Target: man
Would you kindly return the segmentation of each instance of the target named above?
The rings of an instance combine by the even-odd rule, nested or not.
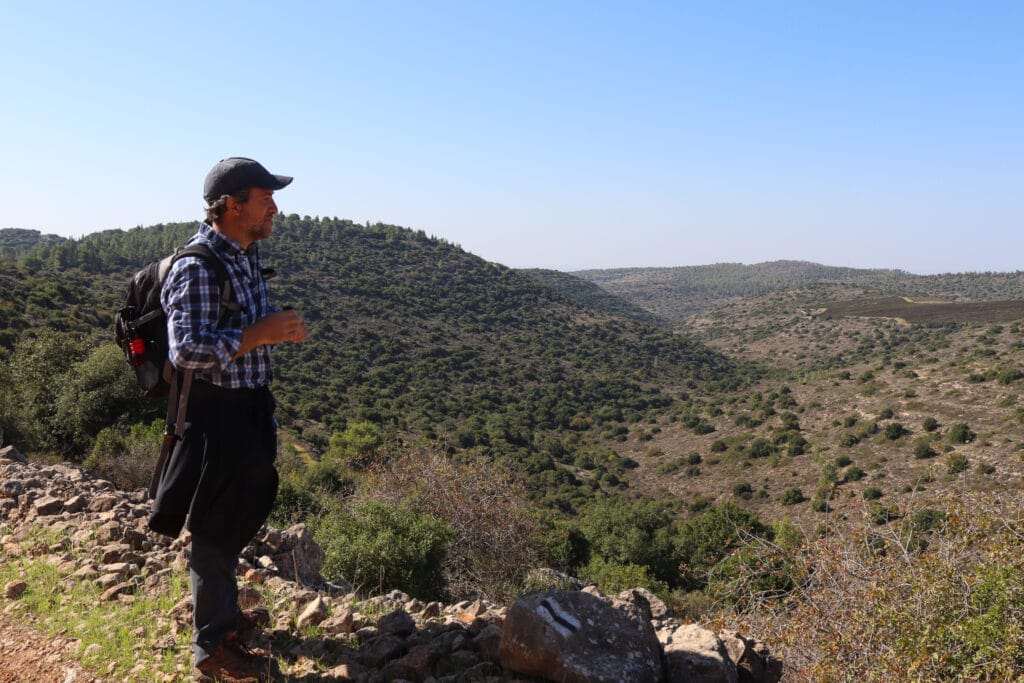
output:
[[[292,177],[270,174],[258,161],[234,156],[216,163],[205,179],[206,220],[187,244],[203,242],[226,267],[237,309],[224,312],[215,271],[202,257],[187,256],[174,261],[161,291],[161,303],[167,315],[169,356],[176,369],[194,371],[183,432],[162,473],[150,524],[177,533],[186,519],[191,535],[190,572],[195,633],[193,643],[196,668],[203,675],[219,679],[262,678],[268,666],[237,645],[233,637],[238,625],[236,569],[240,552],[265,522],[277,493],[275,404],[269,389],[271,379],[270,346],[287,341],[299,343],[306,339],[305,325],[296,311],[277,310],[270,305],[256,242],[270,236],[277,208],[272,194],[292,182]]]

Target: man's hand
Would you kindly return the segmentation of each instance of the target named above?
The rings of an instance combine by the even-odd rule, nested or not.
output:
[[[303,321],[297,312],[293,310],[284,310],[269,314],[243,330],[242,340],[238,353],[234,356],[235,360],[258,346],[270,344],[276,344],[287,341],[300,343],[306,340],[307,332]]]

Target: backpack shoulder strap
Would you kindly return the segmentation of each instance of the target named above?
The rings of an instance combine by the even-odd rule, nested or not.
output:
[[[220,291],[218,321],[219,325],[223,323],[231,312],[240,310],[241,306],[235,300],[231,280],[226,267],[219,257],[205,244],[199,242],[179,249],[161,261],[159,274],[161,283],[165,280],[172,264],[179,259],[188,256],[195,256],[205,261],[214,271]]]

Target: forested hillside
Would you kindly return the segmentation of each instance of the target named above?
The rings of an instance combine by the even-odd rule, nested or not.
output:
[[[279,217],[273,238],[261,244],[264,261],[280,273],[270,284],[276,303],[299,309],[311,333],[305,345],[284,344],[275,349],[276,387],[283,424],[318,449],[353,424],[369,424],[386,436],[439,442],[506,460],[534,478],[536,489],[565,506],[578,494],[575,478],[556,467],[559,461],[572,462],[580,449],[593,448],[603,432],[619,430],[651,413],[665,412],[679,392],[699,386],[731,386],[742,380],[731,362],[701,345],[644,323],[595,311],[527,276],[483,260],[426,234],[388,225],[362,226],[336,219]],[[129,275],[147,262],[170,251],[196,229],[192,223],[96,233],[81,240],[29,240],[19,231],[17,249],[0,262],[0,341],[13,373],[25,364],[31,339],[37,355],[55,332],[66,332],[75,339],[76,350],[63,352],[70,359],[88,359],[91,348],[110,338],[113,317]],[[86,434],[47,446],[72,454],[90,443]],[[604,456],[595,476],[622,474],[623,462]],[[15,425],[8,425],[8,435],[27,435]]]

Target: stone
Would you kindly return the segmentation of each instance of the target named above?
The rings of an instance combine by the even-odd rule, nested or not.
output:
[[[0,459],[23,464],[27,464],[27,460],[23,454],[18,449],[13,446],[7,446],[0,449]]]
[[[503,629],[494,624],[487,624],[480,633],[473,638],[476,648],[482,656],[491,661],[497,662],[500,661],[500,644],[502,637]]]
[[[737,670],[739,683],[776,683],[781,679],[783,672],[783,664],[782,660],[772,655],[768,647],[763,642],[744,637],[738,631],[725,629],[719,632],[719,637],[722,641],[730,658],[736,666]]]
[[[343,608],[336,614],[326,619],[320,623],[321,630],[330,635],[335,635],[352,633],[354,629],[353,611],[348,608]]]
[[[7,599],[18,599],[26,592],[28,585],[24,580],[13,580],[5,584],[4,589],[4,597]]]
[[[300,629],[319,624],[327,618],[328,614],[327,606],[322,597],[318,596],[306,606],[296,621],[296,626]]]
[[[85,496],[78,494],[80,495],[75,495],[65,501],[64,506],[64,510],[73,514],[77,513],[83,510],[87,503]]]
[[[120,597],[129,595],[134,589],[133,584],[126,582],[122,582],[107,589],[101,596],[100,601],[107,602],[119,599]]]
[[[61,499],[48,495],[46,495],[33,502],[33,508],[37,515],[44,516],[59,514],[63,509],[64,503]]]
[[[387,662],[396,660],[405,655],[407,651],[407,646],[403,638],[390,634],[386,634],[367,641],[360,649],[360,661],[365,665],[372,668],[378,668]]]
[[[421,681],[430,673],[433,666],[439,657],[439,653],[429,646],[422,646],[412,650],[388,666],[388,673],[392,678],[393,683],[398,678],[414,681]]]
[[[571,683],[617,683],[621,681],[661,683],[663,676],[660,644],[650,622],[639,621],[597,597],[581,591],[550,590],[529,593],[519,598],[510,610],[505,621],[499,648],[500,661],[504,667],[518,673]]]
[[[378,633],[385,634],[391,634],[406,637],[413,633],[416,625],[414,620],[408,613],[401,609],[397,609],[379,618],[377,625]]]
[[[17,480],[8,480],[1,483],[0,486],[0,496],[8,498],[14,499],[21,495],[25,492],[25,488],[22,482]]]
[[[696,624],[686,624],[678,628],[667,637],[664,647],[667,683],[738,683],[738,672],[722,640],[714,633]]]
[[[629,590],[624,591],[618,595],[619,599],[625,602],[639,606],[649,615],[648,619],[664,619],[668,614],[668,608],[665,602],[660,599],[653,593],[643,588],[634,588]],[[646,608],[642,606],[646,604]]]

